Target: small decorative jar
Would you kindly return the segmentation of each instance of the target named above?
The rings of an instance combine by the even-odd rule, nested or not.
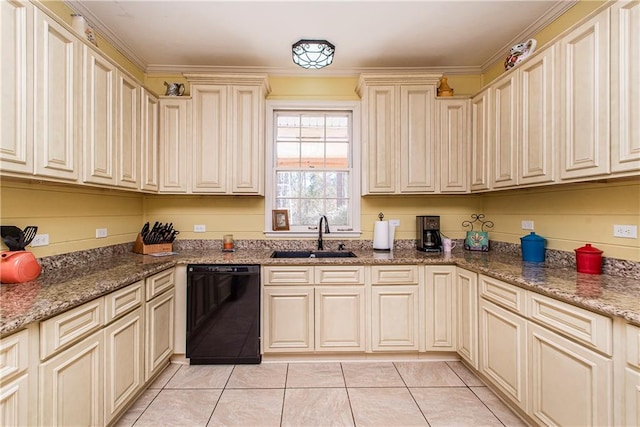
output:
[[[530,262],[545,262],[545,247],[546,239],[540,236],[535,234],[535,232],[532,232],[528,235],[520,238],[521,242],[522,255],[523,261]]]
[[[576,265],[578,273],[597,274],[601,274],[602,268],[602,255],[603,251],[594,247],[590,244],[586,244],[585,246],[574,250],[576,254]]]

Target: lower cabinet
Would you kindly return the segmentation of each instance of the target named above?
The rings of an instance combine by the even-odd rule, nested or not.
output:
[[[308,286],[287,286],[282,287],[265,287],[263,297],[263,316],[265,320],[263,338],[264,352],[309,352],[314,350],[314,317],[313,288]]]
[[[624,418],[625,422],[624,425],[629,426],[636,426],[640,425],[640,371],[634,370],[629,368],[625,368],[625,382]]]
[[[425,310],[426,340],[426,351],[450,351],[455,352],[457,348],[457,316],[456,304],[457,300],[456,267],[443,265],[441,266],[426,266],[425,286],[426,306]]]
[[[150,380],[162,370],[167,364],[173,352],[174,338],[174,305],[175,299],[173,286],[170,290],[166,291],[145,304],[145,381]]]
[[[365,351],[365,346],[364,334],[365,330],[365,293],[364,286],[354,287],[344,286],[330,287],[316,287],[314,291],[315,309],[315,351]]]
[[[104,424],[103,410],[104,400],[104,336],[103,331],[98,331],[40,365],[39,376],[39,391],[40,425],[59,426],[92,426]]]
[[[598,354],[560,336],[534,323],[529,323],[529,330],[531,381],[531,415],[537,422],[547,425],[576,426],[613,425],[613,400],[612,361],[608,358]]]
[[[35,375],[29,368],[29,333],[26,329],[3,338],[0,342],[0,426],[22,426],[35,424],[29,410],[29,401],[34,397],[29,393],[35,390],[30,389],[30,380]]]
[[[528,408],[527,391],[528,385],[527,350],[526,319],[516,314],[502,308],[482,298],[479,305],[479,325],[480,359],[479,371],[485,376],[515,404],[526,412]]]
[[[478,295],[477,274],[457,267],[456,274],[456,303],[455,305],[457,313],[457,351],[461,358],[465,360],[468,364],[477,370],[479,368],[478,363]]]
[[[2,381],[0,388],[0,425],[5,426],[18,426],[31,425],[29,422],[29,410],[28,375],[25,374],[9,382]]]

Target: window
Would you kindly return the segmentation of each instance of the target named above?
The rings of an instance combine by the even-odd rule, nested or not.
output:
[[[357,103],[307,103],[276,101],[268,102],[267,171],[265,227],[267,234],[316,235],[320,216],[326,215],[332,232],[349,237],[359,235],[360,200],[359,195],[360,182],[359,169],[359,107]],[[289,232],[272,231],[271,210],[288,210]]]

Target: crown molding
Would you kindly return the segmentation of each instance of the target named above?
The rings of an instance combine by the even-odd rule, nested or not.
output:
[[[128,46],[126,42],[119,37],[112,31],[80,1],[74,0],[63,0],[64,4],[70,8],[73,12],[83,16],[90,26],[94,28],[100,35],[104,39],[137,67],[144,72],[146,71],[147,63],[144,59],[139,56]]]
[[[507,43],[483,63],[480,67],[482,73],[484,73],[499,60],[506,58],[508,52],[511,47],[516,44],[527,40],[533,37],[563,14],[569,9],[575,5],[579,0],[561,0],[556,3],[554,7],[550,9],[538,19],[515,36],[512,40]]]

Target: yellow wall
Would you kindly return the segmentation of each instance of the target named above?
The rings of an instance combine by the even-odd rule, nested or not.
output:
[[[29,225],[37,225],[39,234],[49,234],[50,245],[28,249],[38,257],[66,253],[134,241],[142,224],[143,212],[143,194],[52,184],[12,182],[4,178],[0,184],[0,221],[2,225],[14,225],[23,229]],[[95,228],[108,228],[108,238],[95,239]]]

